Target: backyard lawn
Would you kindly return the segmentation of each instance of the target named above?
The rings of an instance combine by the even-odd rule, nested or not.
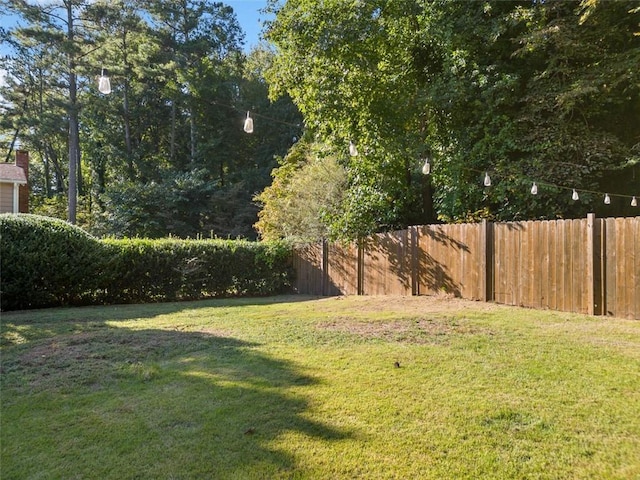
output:
[[[326,298],[288,296],[265,298],[12,312],[2,314],[1,453],[1,479],[354,479],[640,479],[640,322],[516,308],[441,297],[350,297]]]

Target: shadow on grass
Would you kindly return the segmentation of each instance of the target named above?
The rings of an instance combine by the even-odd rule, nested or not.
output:
[[[3,349],[1,434],[3,475],[12,478],[273,478],[299,474],[296,458],[281,447],[282,436],[304,437],[310,440],[335,441],[348,438],[351,434],[305,418],[309,406],[303,390],[317,381],[291,363],[265,355],[257,344],[209,333],[156,330],[131,330],[101,325],[84,331],[57,335],[22,345]]]
[[[197,311],[202,309],[256,306],[310,301],[317,300],[318,296],[300,295],[294,294],[278,296],[214,299],[191,301],[144,304],[130,304],[99,306],[70,307],[2,312],[2,322],[0,322],[0,346],[8,346],[49,336],[92,329],[98,326],[107,326],[103,323],[109,321],[151,319],[159,316],[176,314],[186,311]]]

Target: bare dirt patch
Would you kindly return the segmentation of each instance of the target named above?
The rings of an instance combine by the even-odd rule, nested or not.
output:
[[[445,295],[436,296],[351,296],[327,298],[318,302],[331,319],[315,324],[319,330],[338,332],[356,336],[365,339],[375,339],[416,344],[441,343],[455,335],[493,335],[490,330],[473,324],[465,318],[465,312],[493,311],[503,307],[494,304],[465,300]]]
[[[111,329],[92,332],[82,332],[66,335],[61,335],[38,343],[27,349],[10,362],[4,362],[3,368],[9,371],[20,372],[30,389],[64,389],[79,385],[101,385],[130,372],[134,366],[154,362],[189,352],[225,347],[231,340],[217,337],[209,333],[193,332],[181,332],[161,330],[135,331]]]
[[[480,334],[493,335],[488,329],[470,325],[463,321],[451,319],[437,318],[402,319],[390,321],[361,321],[356,319],[343,317],[316,324],[319,329],[345,333],[369,339],[378,339],[388,341],[418,344],[441,343],[453,335],[476,335]]]
[[[319,301],[320,305],[324,302],[327,308],[331,308],[332,303],[346,302],[351,310],[361,312],[378,312],[395,311],[410,314],[423,314],[427,311],[432,314],[471,311],[494,311],[505,307],[497,304],[477,301],[466,300],[448,295],[436,295],[432,296],[352,296],[330,297]]]

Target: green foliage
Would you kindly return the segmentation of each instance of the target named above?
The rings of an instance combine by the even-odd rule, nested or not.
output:
[[[291,149],[289,154],[282,161],[281,166],[273,171],[273,183],[255,198],[262,206],[258,222],[255,226],[263,239],[270,240],[284,238],[297,241],[315,241],[330,234],[329,219],[338,214],[346,182],[346,172],[333,156],[327,156],[326,147],[316,144],[310,144],[306,137]]]
[[[449,222],[480,216],[504,220],[582,216],[589,210],[603,215],[636,213],[628,205],[604,210],[601,201],[594,205],[585,194],[580,202],[572,202],[567,191],[544,185],[535,199],[529,193],[531,181],[595,191],[637,195],[640,100],[638,17],[636,2],[495,0],[472,2],[414,0],[355,2],[289,0],[283,5],[274,0],[269,3],[276,15],[267,33],[280,52],[267,73],[273,96],[287,92],[303,113],[308,127],[330,145],[347,169],[349,181],[341,212],[330,223],[334,235],[354,237],[379,229],[391,229],[438,218]],[[415,177],[425,154],[432,158],[432,175],[426,184]],[[360,151],[357,157],[347,157],[346,148],[351,139]],[[490,190],[481,185],[485,170],[495,179]],[[434,211],[430,211],[432,186]]]
[[[62,220],[32,215],[2,214],[0,218],[1,293],[3,310],[104,303],[137,303],[233,296],[255,296],[284,292],[290,288],[293,274],[290,247],[284,242],[253,242],[236,240],[116,239],[99,240]]]
[[[292,276],[290,250],[284,243],[261,243],[233,240],[128,239],[124,240],[110,239],[103,242],[111,249],[112,255],[109,267],[109,277],[104,279],[106,301],[110,303],[140,303],[158,301],[195,299],[214,297],[241,296],[257,296],[284,292],[289,288]]]
[[[312,134],[320,137],[347,171],[347,188],[339,211],[332,212],[329,226],[332,237],[351,237],[411,223],[426,223],[431,219],[430,212],[424,210],[424,185],[414,177],[429,149],[424,143],[426,113],[423,100],[416,88],[416,71],[411,68],[416,6],[412,1],[386,2],[320,2],[309,0],[297,0],[288,2],[277,10],[277,15],[268,32],[268,38],[278,46],[278,54],[266,75],[273,96],[288,93],[305,117],[305,123]],[[349,156],[346,151],[350,141],[357,146],[358,156]]]
[[[105,271],[105,251],[100,241],[80,229],[61,220],[33,215],[1,214],[0,219],[0,269],[2,273],[0,283],[2,310],[33,308],[90,303],[100,284],[101,278]]]

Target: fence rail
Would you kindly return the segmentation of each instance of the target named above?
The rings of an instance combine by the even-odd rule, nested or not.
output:
[[[570,220],[414,226],[406,230],[373,235],[361,241],[346,244],[324,242],[297,248],[294,257],[294,265],[297,273],[296,288],[299,293],[322,295],[418,295],[445,292],[462,298],[554,310],[640,319],[640,217],[599,219],[590,213],[585,219]]]

